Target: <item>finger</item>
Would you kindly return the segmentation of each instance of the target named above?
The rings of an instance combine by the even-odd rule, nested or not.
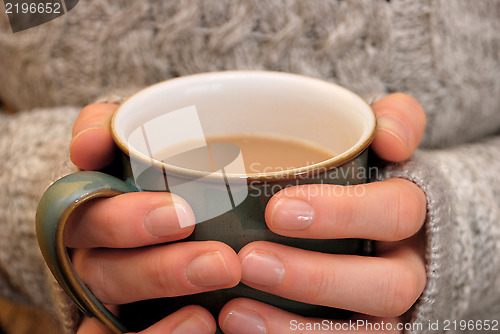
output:
[[[348,320],[329,320],[309,318],[305,318],[279,309],[254,300],[242,298],[238,298],[232,300],[225,305],[219,315],[219,323],[225,334],[258,333],[274,334],[291,333],[352,333],[361,334],[384,333],[401,333],[402,331],[398,329],[398,319],[394,318],[375,318],[364,316]]]
[[[241,267],[239,258],[232,248],[220,242],[212,241],[186,242],[146,248],[126,250],[106,249],[76,249],[73,254],[73,263],[76,270],[82,280],[102,302],[112,304],[120,304],[147,299],[177,296],[196,293],[235,286],[239,282],[241,275]]]
[[[95,318],[92,318],[84,317],[78,329],[76,334],[108,334],[109,332],[106,328],[100,321]],[[108,304],[107,308],[116,315],[118,310],[118,306],[109,306]]]
[[[76,333],[79,334],[107,334],[109,333],[103,325],[97,319],[93,318],[89,318],[85,317],[82,322]]]
[[[149,328],[140,332],[140,334],[188,334],[192,333],[201,334],[213,334],[216,330],[216,322],[210,313],[205,309],[199,306],[193,306],[188,306],[181,309],[163,319]]]
[[[111,118],[118,105],[109,103],[101,103],[99,104],[91,104],[82,109],[74,125],[72,134],[73,136],[70,146],[70,156],[73,163],[80,168],[84,170],[95,170],[103,168],[110,164],[114,158],[115,152],[115,147],[111,133]]]
[[[403,93],[395,93],[387,96],[372,105],[372,108],[377,118],[377,127],[372,145],[373,150],[383,159],[394,162],[404,161],[410,157],[421,141],[425,128],[425,114],[421,105],[412,97]]]
[[[115,197],[92,200],[76,209],[71,215],[65,230],[65,243],[67,247],[80,248],[106,247],[111,248],[131,248],[167,242],[184,238],[191,234],[194,228],[195,220],[194,215],[188,203],[177,195],[166,193],[144,192],[140,193],[127,193]]]
[[[213,334],[216,329],[216,324],[214,319],[210,313],[201,307],[192,305],[185,307],[171,314],[149,328],[140,332],[140,334],[164,334],[168,333],[175,334],[198,333],[203,334]],[[104,326],[97,319],[85,317],[77,331],[77,334],[107,334],[109,333]]]
[[[254,288],[290,299],[312,304],[339,308],[375,316],[393,317],[401,315],[411,307],[423,291],[426,282],[425,267],[422,260],[408,247],[391,257],[367,257],[319,253],[266,242],[254,242],[244,247],[239,254],[242,265],[242,282]]]
[[[426,196],[417,185],[405,179],[395,178],[373,183],[351,186],[325,185],[304,185],[286,188],[273,196],[266,207],[265,216],[267,224],[272,231],[281,235],[306,238],[330,239],[339,238],[365,238],[377,240],[394,241],[406,238],[416,233],[422,227],[426,213]]]

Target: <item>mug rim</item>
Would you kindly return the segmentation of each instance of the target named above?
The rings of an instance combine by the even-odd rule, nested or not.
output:
[[[274,71],[252,70],[230,70],[228,71],[219,71],[198,73],[167,79],[145,87],[127,97],[118,107],[113,114],[111,121],[111,132],[114,141],[121,151],[131,159],[137,159],[147,165],[152,165],[157,168],[166,172],[179,176],[187,178],[206,178],[207,180],[214,179],[227,178],[234,181],[238,179],[246,180],[247,182],[254,181],[268,182],[271,181],[282,181],[316,175],[340,166],[353,160],[367,149],[373,140],[375,133],[377,121],[376,117],[370,105],[362,98],[357,94],[346,88],[335,83],[313,77],[293,73]],[[354,97],[365,104],[370,112],[367,114],[371,119],[372,126],[369,132],[361,137],[356,144],[340,154],[332,156],[331,158],[306,166],[269,172],[241,174],[223,174],[220,172],[210,172],[190,169],[173,165],[148,157],[136,150],[130,147],[119,135],[115,125],[117,116],[122,109],[126,102],[134,98],[145,91],[167,83],[175,84],[175,82],[182,80],[192,80],[198,77],[223,76],[228,76],[233,75],[243,76],[247,75],[278,76],[288,76],[310,81],[320,85],[332,86]]]

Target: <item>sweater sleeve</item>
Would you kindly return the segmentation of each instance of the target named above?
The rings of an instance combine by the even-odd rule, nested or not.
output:
[[[62,291],[48,270],[38,246],[34,225],[36,208],[42,194],[52,181],[77,170],[68,159],[72,125],[78,113],[78,108],[63,107],[51,109],[41,109],[10,115],[0,112],[0,185],[2,190],[0,194],[0,224],[2,231],[0,235],[0,296],[21,303],[30,304],[55,316],[62,328],[62,333],[73,333],[79,318],[79,314]]]
[[[460,320],[500,321],[500,135],[484,141],[444,150],[418,150],[410,160],[402,164],[385,166],[378,178],[401,177],[410,180],[420,186],[427,196],[428,206],[425,228],[426,232],[426,256],[428,281],[425,290],[413,310],[414,333],[432,333],[455,332],[454,321],[458,324]],[[437,331],[435,326],[429,329],[429,322],[438,325]],[[476,328],[471,332],[478,333],[482,332]],[[449,327],[447,332],[445,326],[449,322]]]
[[[12,114],[0,113],[0,185],[3,190],[0,194],[0,224],[3,233],[0,234],[0,296],[13,301],[30,304],[51,314],[56,318],[63,334],[75,333],[81,319],[81,314],[57,283],[48,269],[39,250],[34,226],[36,209],[43,192],[49,187],[50,183],[70,173],[78,171],[77,167],[72,164],[69,158],[69,145],[71,138],[71,130],[80,109],[73,106],[47,109],[38,109]],[[120,103],[139,88],[133,87],[107,93],[94,102],[96,103]]]

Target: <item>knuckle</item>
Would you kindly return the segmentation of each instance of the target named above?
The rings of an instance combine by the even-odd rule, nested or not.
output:
[[[173,271],[168,269],[162,254],[157,254],[151,257],[151,261],[149,264],[148,273],[149,271],[148,279],[151,281],[146,284],[149,284],[152,290],[155,291],[155,295],[160,295],[163,297],[168,297],[174,295],[173,286],[174,286],[175,278],[172,273]]]
[[[87,124],[96,123],[101,123],[107,116],[111,114],[115,107],[108,103],[93,103],[95,104],[90,104],[86,106],[81,110],[77,120],[73,129],[74,133],[77,130],[75,126],[78,128]]]
[[[361,227],[355,223],[359,220],[355,216],[356,211],[353,207],[353,201],[351,197],[345,196],[337,196],[331,204],[329,210],[329,222],[335,222],[334,228],[339,236],[353,235]]]
[[[395,208],[396,212],[393,223],[394,225],[392,237],[392,240],[401,240],[409,237],[416,233],[421,227],[424,221],[425,211],[425,204],[423,204],[421,192],[420,188],[412,182],[403,179],[400,186],[396,187],[394,194],[396,199]]]
[[[392,269],[388,274],[385,280],[382,281],[382,286],[379,290],[382,303],[381,313],[380,316],[388,316],[392,317],[401,315],[410,309],[417,299],[421,292],[418,276],[413,274],[413,271],[407,269],[403,266],[399,266]]]
[[[89,116],[95,116],[95,114],[98,114],[101,109],[110,108],[110,104],[108,103],[91,103],[82,108],[80,112],[80,116],[88,117]]]
[[[123,212],[125,208],[122,207],[119,202],[121,198],[114,197],[105,202],[106,209],[101,211],[102,216],[101,220],[102,222],[101,226],[102,232],[105,237],[105,244],[109,247],[117,247],[115,248],[125,247],[125,242],[123,232],[123,222],[120,222],[120,219],[117,219],[118,215]]]
[[[329,304],[328,301],[332,299],[334,292],[338,289],[339,285],[337,282],[337,277],[334,273],[330,272],[326,272],[321,266],[317,266],[311,273],[309,277],[311,284],[307,284],[309,288],[306,295],[309,302],[318,303],[324,303]]]
[[[82,268],[84,264],[84,260],[86,253],[88,253],[89,249],[85,249],[77,248],[78,249],[73,249],[71,257],[72,258],[72,262],[76,272],[82,277],[84,276],[85,272]]]
[[[419,104],[417,100],[412,96],[406,93],[402,92],[397,92],[392,94],[393,96],[405,101],[409,103],[415,104]]]
[[[97,104],[89,104],[82,108],[82,110],[80,112],[80,116],[84,116],[88,115],[88,114],[93,112]]]
[[[105,303],[110,303],[114,302],[114,285],[110,284],[109,275],[107,274],[106,267],[100,260],[99,251],[92,249],[78,249],[74,251],[72,260],[75,270],[80,278],[88,287],[98,299]]]

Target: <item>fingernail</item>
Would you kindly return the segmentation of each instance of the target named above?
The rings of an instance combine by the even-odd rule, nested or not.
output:
[[[186,269],[186,276],[190,283],[196,286],[202,287],[226,285],[233,281],[229,272],[223,256],[218,250],[213,252],[206,253],[197,257],[190,262]]]
[[[159,207],[148,212],[144,220],[144,227],[148,234],[154,237],[165,237],[179,234],[181,228],[195,224],[194,217],[191,210],[185,207],[184,203],[172,203],[165,206]]]
[[[289,198],[281,198],[276,204],[271,215],[271,221],[270,223],[274,228],[282,230],[305,230],[312,224],[314,217],[314,208],[307,202],[299,199]]]
[[[184,334],[188,333],[197,334],[203,334],[210,333],[213,331],[203,318],[197,314],[194,314],[187,319],[181,323],[171,331],[171,334]]]
[[[256,284],[268,286],[274,286],[282,283],[285,275],[285,267],[282,261],[276,256],[271,253],[257,250],[248,254],[242,261],[242,281],[244,281]]]
[[[384,131],[393,135],[401,141],[407,148],[409,144],[408,131],[406,124],[400,119],[391,115],[384,115],[377,120],[378,124],[377,126],[380,130]]]
[[[224,333],[229,334],[263,334],[267,333],[267,327],[264,321],[257,313],[252,311],[245,308],[237,308],[231,311],[224,321],[222,327]]]

